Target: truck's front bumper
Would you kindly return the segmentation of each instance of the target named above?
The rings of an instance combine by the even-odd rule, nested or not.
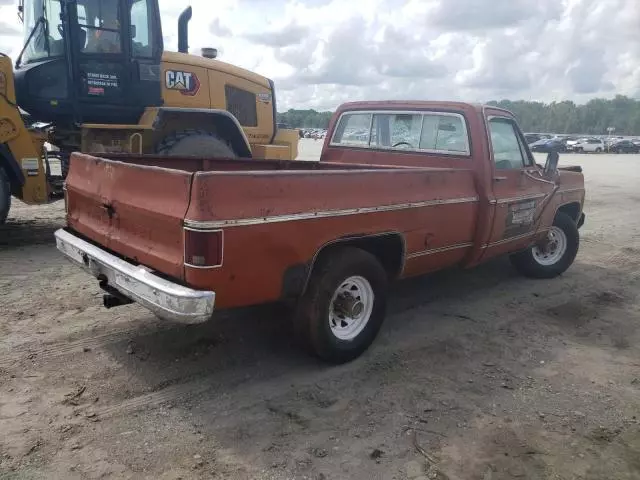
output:
[[[200,323],[209,319],[213,313],[215,300],[215,292],[194,290],[157,276],[145,268],[128,262],[62,229],[55,232],[57,248],[71,260],[124,296],[144,306],[161,318],[186,323]]]

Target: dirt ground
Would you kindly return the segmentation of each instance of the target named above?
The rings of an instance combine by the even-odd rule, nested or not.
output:
[[[471,271],[449,271],[395,285],[388,316],[378,339],[364,356],[347,365],[331,368],[300,352],[290,338],[285,311],[274,305],[218,314],[207,324],[186,327],[162,322],[137,305],[104,311],[97,282],[58,255],[51,234],[64,223],[62,203],[43,207],[15,206],[8,224],[0,230],[0,479],[42,479],[128,478],[135,479],[465,479],[640,479],[640,156],[576,155],[563,157],[562,163],[583,165],[588,193],[581,248],[574,266],[558,280],[537,281],[520,278],[504,258]],[[313,156],[322,143],[305,140],[304,154]]]

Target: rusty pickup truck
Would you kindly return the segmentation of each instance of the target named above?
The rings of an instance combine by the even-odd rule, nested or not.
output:
[[[493,107],[451,102],[354,102],[342,105],[333,116],[319,162],[117,155],[102,158],[74,153],[66,183],[67,227],[56,232],[57,249],[97,278],[105,291],[104,306],[111,307],[137,302],[164,319],[185,322],[206,322],[216,310],[277,301],[289,302],[293,308],[292,332],[319,357],[334,362],[346,362],[358,356],[373,342],[384,318],[389,282],[454,266],[472,267],[500,255],[509,255],[515,268],[528,277],[551,278],[563,273],[573,262],[579,247],[578,229],[584,221],[584,179],[579,167],[558,168],[558,154],[550,153],[544,166],[536,163],[511,112]]]

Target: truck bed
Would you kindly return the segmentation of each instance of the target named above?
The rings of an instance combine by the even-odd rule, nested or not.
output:
[[[255,303],[277,299],[282,290],[283,266],[309,263],[320,246],[339,238],[387,232],[403,232],[407,256],[447,245],[473,242],[478,201],[473,172],[461,169],[423,168],[330,163],[224,159],[210,159],[114,155],[103,159],[79,153],[73,154],[67,182],[68,227],[91,241],[119,255],[193,287],[210,289],[217,276],[223,286],[216,288],[223,306],[242,304],[241,291],[250,288],[263,294]],[[184,228],[202,231],[224,230],[224,262],[234,267],[205,272],[184,266]],[[242,290],[233,288],[235,281],[243,284]],[[435,215],[434,205],[446,208]],[[456,227],[444,226],[453,219]],[[420,262],[411,262],[416,269]]]

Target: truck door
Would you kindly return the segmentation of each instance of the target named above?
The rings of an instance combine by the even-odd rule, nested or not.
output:
[[[543,179],[531,153],[526,146],[525,140],[515,121],[503,113],[499,115],[488,115],[486,119],[489,136],[490,162],[493,170],[492,193],[490,200],[492,212],[492,229],[488,240],[483,246],[485,251],[482,258],[484,259],[528,247],[536,232],[536,226],[539,215],[554,187],[553,183]]]
[[[163,48],[156,0],[78,0],[69,4],[69,19],[65,27],[68,31],[69,48],[73,81],[72,89],[76,102],[75,109],[82,121],[94,123],[136,123],[146,106],[161,105],[160,62]]]

